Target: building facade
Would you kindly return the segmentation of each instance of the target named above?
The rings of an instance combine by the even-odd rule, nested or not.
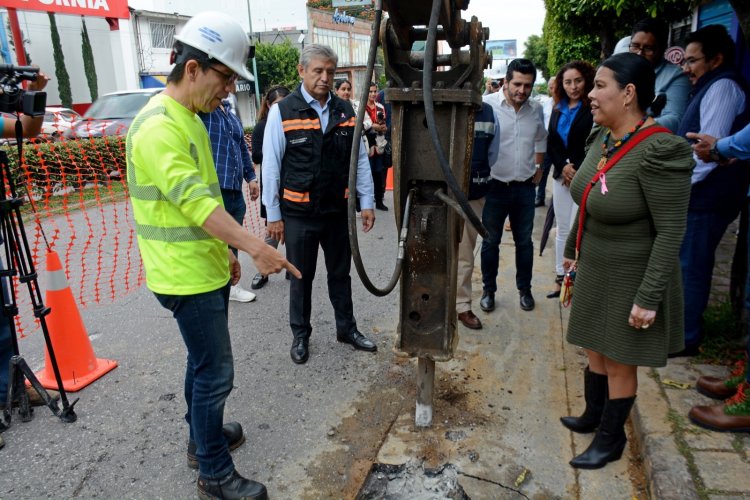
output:
[[[354,92],[353,99],[359,100],[361,88],[366,74],[366,68],[371,36],[372,23],[354,17],[339,9],[332,11],[321,10],[308,7],[307,12],[307,18],[308,34],[306,40],[312,43],[328,45],[337,53],[339,59],[336,75],[337,80],[348,79],[352,84]]]

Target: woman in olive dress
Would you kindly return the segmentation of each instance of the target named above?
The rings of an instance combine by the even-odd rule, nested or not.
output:
[[[596,74],[594,88],[589,94],[594,122],[602,128],[590,137],[587,156],[571,183],[571,196],[580,207],[586,186],[593,186],[570,232],[564,255],[564,269],[577,271],[567,336],[567,341],[586,350],[589,364],[584,373],[585,412],[579,417],[562,417],[563,424],[575,432],[597,432],[589,448],[570,462],[576,468],[596,469],[620,458],[626,443],[624,426],[636,397],[638,366],[665,366],[668,353],[683,349],[683,303],[680,269],[678,256],[686,224],[693,161],[690,147],[686,141],[662,129],[639,142],[639,133],[646,137],[649,129],[658,126],[646,112],[654,103],[654,72],[646,60],[634,54],[616,54],[603,62]],[[608,170],[605,164],[630,142],[636,145]],[[581,216],[583,220],[580,248],[576,249]]]

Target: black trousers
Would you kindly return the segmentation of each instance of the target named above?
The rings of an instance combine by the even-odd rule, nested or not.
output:
[[[356,323],[353,313],[350,271],[351,267],[351,252],[348,239],[347,217],[345,213],[314,217],[285,217],[286,258],[301,271],[302,280],[291,276],[289,313],[291,330],[295,338],[309,338],[313,329],[310,322],[311,312],[312,286],[315,275],[319,245],[323,250],[328,278],[327,281],[329,297],[334,309],[337,333],[347,334],[356,329]]]

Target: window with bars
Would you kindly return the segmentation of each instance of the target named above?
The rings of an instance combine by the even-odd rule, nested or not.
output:
[[[153,48],[158,48],[171,49],[174,43],[175,25],[172,24],[150,21],[151,43]]]
[[[349,34],[346,32],[315,27],[313,31],[314,43],[327,45],[333,49],[338,56],[338,66],[348,66],[351,62],[349,47],[350,43]]]

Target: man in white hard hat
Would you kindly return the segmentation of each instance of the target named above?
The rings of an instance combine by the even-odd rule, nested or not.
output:
[[[252,77],[246,69],[249,41],[242,27],[231,18],[221,13],[207,12],[197,15],[188,21],[176,39],[170,60],[175,65],[167,80],[166,90],[151,99],[133,121],[127,137],[127,178],[147,284],[162,305],[173,313],[188,352],[184,391],[187,404],[186,420],[191,428],[187,463],[200,469],[197,485],[199,498],[238,498],[267,499],[265,485],[245,478],[237,474],[229,451],[244,443],[242,428],[238,423],[223,424],[224,405],[233,385],[233,361],[227,321],[229,288],[240,278],[240,266],[227,244],[248,253],[261,273],[274,273],[284,269],[299,278],[299,271],[262,240],[246,232],[224,209],[206,128],[196,113],[213,111],[228,94],[238,74],[251,81]]]

